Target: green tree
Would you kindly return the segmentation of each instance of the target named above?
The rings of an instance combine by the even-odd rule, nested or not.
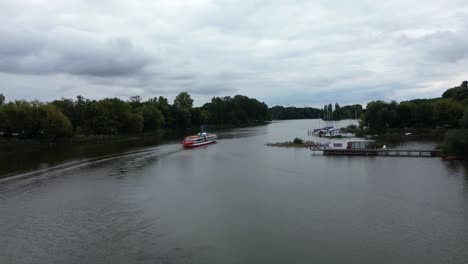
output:
[[[138,134],[142,132],[144,124],[143,125],[144,119],[140,113],[126,113],[123,118],[122,123],[122,128],[121,132],[129,134]]]
[[[464,81],[459,85],[461,86],[454,87],[447,90],[443,93],[442,97],[448,99],[452,99],[460,101],[467,99],[468,99],[468,81]]]
[[[415,106],[414,111],[414,115],[413,119],[416,127],[421,127],[430,128],[434,126],[433,119],[433,110],[432,103],[427,101],[423,101],[425,102],[417,103]]]
[[[468,157],[468,129],[458,129],[456,130],[452,130],[447,132],[444,138],[443,149],[446,154],[450,155],[454,155],[458,157]]]
[[[161,112],[163,115],[165,119],[165,123],[166,127],[171,128],[175,128],[176,124],[175,120],[175,116],[172,110],[172,106],[171,106],[166,98],[160,95],[157,101],[158,108]]]
[[[40,121],[39,121],[41,129],[41,133],[43,137],[50,138],[68,137],[71,136],[73,131],[71,123],[67,117],[56,107],[53,105],[41,105],[40,108]]]
[[[203,109],[199,108],[192,108],[190,112],[191,116],[191,121],[192,125],[197,126],[199,126],[205,124],[208,120],[208,116],[209,116],[207,111]]]
[[[294,144],[300,145],[304,144],[303,140],[299,138],[296,137],[293,141]]]
[[[184,108],[175,108],[175,112],[176,122],[176,128],[183,129],[189,128],[192,126],[191,119],[191,113],[190,109]]]
[[[462,118],[460,120],[460,126],[464,128],[468,128],[468,107],[467,107],[464,112]]]
[[[157,107],[154,103],[149,103],[142,106],[138,109],[138,111],[141,115],[143,118],[143,129],[146,131],[150,131],[155,130],[160,128],[164,125],[165,119],[162,113]]]
[[[142,100],[141,96],[131,96],[129,100],[129,102],[130,106],[134,109],[136,109],[142,105]]]
[[[335,107],[334,116],[333,115],[334,120],[340,120],[341,118],[341,111],[340,113],[341,108],[339,104],[337,103],[335,103]]]
[[[191,99],[191,97],[187,92],[183,92],[176,96],[176,97],[174,101],[174,106],[180,108],[184,109],[188,109],[192,108],[193,104],[193,99]]]
[[[37,118],[38,107],[39,103],[37,102],[29,102],[22,100],[18,101],[10,102],[3,106],[6,115],[10,126],[10,131],[7,131],[8,134],[17,135],[20,137],[27,138],[32,137],[36,135],[38,129]]]
[[[0,106],[4,104],[5,102],[5,96],[2,94],[0,94]]]
[[[415,106],[414,103],[408,102],[402,102],[398,107],[398,111],[400,118],[401,126],[406,127],[410,127],[412,124],[413,120],[414,110]]]
[[[433,114],[434,124],[441,126],[448,126],[455,127],[459,125],[459,121],[462,117],[463,113],[463,106],[458,102],[453,100],[447,99],[441,99],[433,103]]]
[[[9,121],[4,109],[1,105],[0,108],[0,135],[7,134],[9,130],[11,130]]]
[[[71,99],[63,98],[59,100],[55,100],[51,103],[55,106],[72,122],[75,120],[75,114],[76,116],[75,109],[75,102]]]
[[[117,98],[107,98],[109,99],[104,99],[97,102],[89,109],[88,114],[90,114],[91,120],[88,120],[93,127],[91,128],[95,133],[100,134],[108,134],[129,133],[133,130],[129,128],[127,124],[132,123],[128,120],[131,119],[132,109],[128,103],[121,100]]]

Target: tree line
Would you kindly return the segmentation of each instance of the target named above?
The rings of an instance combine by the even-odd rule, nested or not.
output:
[[[309,107],[300,108],[296,107],[291,107],[275,106],[269,109],[270,115],[273,120],[277,120],[298,119],[313,119],[320,118],[321,115],[322,117],[322,110],[317,108]]]
[[[378,101],[369,102],[366,107],[365,113],[362,117],[362,121],[363,125],[373,129],[379,130],[387,128],[403,128],[407,127],[416,128],[434,128],[438,127],[453,128],[468,128],[468,81],[464,81],[458,86],[446,90],[440,98],[428,99],[417,99],[398,103],[394,101],[390,102]]]
[[[237,126],[262,123],[270,119],[267,105],[255,99],[240,95],[232,97],[215,97],[209,102],[200,107],[193,107],[193,100],[188,93],[184,92],[176,96],[171,105],[166,97],[155,97],[144,101],[140,96],[134,96],[125,101],[118,98],[108,98],[100,100],[90,100],[78,95],[76,99],[64,98],[50,102],[46,102],[19,100],[6,102],[4,96],[0,94],[0,134],[4,137],[35,138],[49,138],[69,137],[77,134],[92,135],[138,134],[144,132],[156,131],[160,129],[181,130],[189,128],[196,128],[206,124]]]
[[[405,101],[399,103],[395,102],[374,101],[367,104],[366,110],[362,117],[362,125],[377,131],[382,131],[386,129],[400,128],[440,128],[446,130],[442,146],[445,153],[459,157],[468,158],[468,81],[464,81],[458,86],[449,89],[444,92],[440,98],[428,99],[420,99]]]
[[[363,111],[363,108],[361,104],[349,105],[341,106],[337,103],[336,102],[333,108],[332,104],[325,105],[322,111],[322,119],[327,120],[331,120],[336,121],[334,120],[353,119],[358,119],[361,115]]]
[[[331,104],[325,105],[323,109],[321,109],[310,107],[291,107],[275,106],[269,109],[270,115],[273,120],[300,119],[312,119],[321,118],[324,120],[336,120],[351,119],[355,119],[359,118],[363,111],[363,107],[359,104],[351,105],[347,105],[342,107],[336,102],[334,108]]]

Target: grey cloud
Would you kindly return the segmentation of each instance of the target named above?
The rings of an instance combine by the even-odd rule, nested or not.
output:
[[[42,36],[33,33],[28,36],[29,32],[23,32],[13,33],[0,31],[0,34],[5,41],[0,42],[0,71],[7,73],[18,74],[58,74],[62,73],[76,75],[103,77],[125,76],[137,74],[150,62],[149,57],[144,51],[133,46],[131,42],[125,38],[116,38],[105,41],[85,40],[78,38],[64,39],[71,37],[58,34],[56,35],[52,33],[48,36]]]
[[[75,90],[75,87],[70,85],[64,85],[60,86],[57,90],[59,92],[68,92],[73,90],[74,88]]]
[[[466,37],[468,34],[468,30],[457,31],[453,31],[443,30],[445,31],[440,31],[413,38],[406,36],[401,36],[400,41],[404,44],[413,48],[415,52],[423,52],[426,56],[434,59],[440,62],[456,62],[465,58],[468,56],[468,38]]]
[[[145,84],[145,90],[149,94],[174,94],[182,92],[189,92],[190,94],[201,95],[211,95],[215,96],[220,95],[228,95],[234,93],[239,90],[235,86],[228,82],[218,81],[211,79],[209,81],[201,79],[194,81],[187,81],[183,83],[177,83],[165,81],[156,81]]]
[[[72,1],[45,2],[32,7],[30,2],[10,1],[0,3],[0,89],[10,98],[52,98],[82,94],[89,98],[111,96],[139,95],[146,97],[161,95],[170,97],[182,91],[189,91],[197,102],[215,96],[231,95],[238,93],[257,98],[270,104],[323,104],[331,100],[351,103],[374,99],[402,99],[440,95],[443,90],[458,84],[468,76],[467,3],[462,0],[445,1],[429,0],[422,4],[415,0],[395,0],[384,4],[377,1],[310,1],[262,0],[246,2],[230,0],[210,1],[206,0],[190,1],[179,0],[163,1]]]
[[[223,95],[231,95],[235,93],[236,93],[237,89],[226,84],[220,83],[218,84],[212,84],[208,85],[204,84],[191,86],[186,89],[179,90],[179,92],[181,92],[185,91],[190,93],[194,93],[204,95],[210,95],[214,96]]]
[[[26,31],[16,32],[11,29],[0,29],[0,34],[1,38],[0,47],[0,59],[4,59],[6,57],[24,56],[29,55],[42,48],[42,42],[38,40],[39,36],[38,36],[32,32]]]
[[[160,79],[164,79],[170,81],[188,81],[193,80],[197,78],[197,75],[192,73],[188,73],[184,74],[170,74],[166,76],[159,76]]]

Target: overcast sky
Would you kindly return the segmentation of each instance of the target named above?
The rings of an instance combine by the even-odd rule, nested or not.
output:
[[[242,94],[259,99],[271,105],[321,106],[326,103],[364,103],[375,99],[392,100],[437,97],[446,89],[457,85],[468,78],[468,0],[447,0],[337,1],[287,0],[233,1],[187,0],[147,1],[73,0],[0,0],[0,91],[10,100],[22,98],[48,100],[79,95],[94,99],[109,97],[127,98],[137,94],[145,98],[162,95],[173,99],[176,93],[189,91],[198,106],[216,96]]]

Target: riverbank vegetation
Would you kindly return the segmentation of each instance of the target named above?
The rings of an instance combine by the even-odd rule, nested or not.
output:
[[[380,130],[391,128],[459,128],[468,125],[468,81],[464,81],[461,85],[447,90],[443,94],[441,98],[427,99],[417,99],[398,103],[394,101],[390,102],[378,101],[373,101],[368,103],[364,114],[362,117],[362,125],[371,129]]]
[[[452,130],[447,132],[444,139],[442,146],[443,151],[448,155],[453,155],[460,158],[464,158],[464,159],[468,158],[468,129],[458,129],[456,130]]]
[[[177,131],[184,131],[191,128],[198,128],[203,125],[236,126],[263,124],[270,119],[267,105],[255,99],[240,95],[232,97],[215,97],[209,102],[200,107],[193,107],[193,100],[188,93],[183,92],[177,95],[172,105],[163,96],[153,98],[143,101],[141,97],[135,96],[126,101],[116,98],[108,98],[100,100],[92,100],[79,96],[75,99],[64,98],[50,102],[29,101],[21,100],[6,102],[4,96],[0,94],[0,133],[3,138],[36,139],[54,140],[58,138],[67,138],[81,136],[104,135],[135,135],[162,130]]]
[[[304,148],[319,147],[321,146],[317,143],[312,141],[304,141],[304,140],[299,138],[295,138],[293,141],[289,141],[272,143],[267,143],[264,145],[269,146],[275,147],[298,148]]]
[[[428,99],[418,99],[400,102],[400,103],[395,102],[373,101],[368,103],[364,112],[361,118],[361,126],[368,134],[378,134],[382,136],[394,134],[412,134],[408,136],[420,135],[444,140],[443,149],[447,155],[456,155],[460,157],[468,157],[468,148],[466,144],[468,136],[468,81],[464,81],[458,86],[449,89],[444,92],[440,98]]]

